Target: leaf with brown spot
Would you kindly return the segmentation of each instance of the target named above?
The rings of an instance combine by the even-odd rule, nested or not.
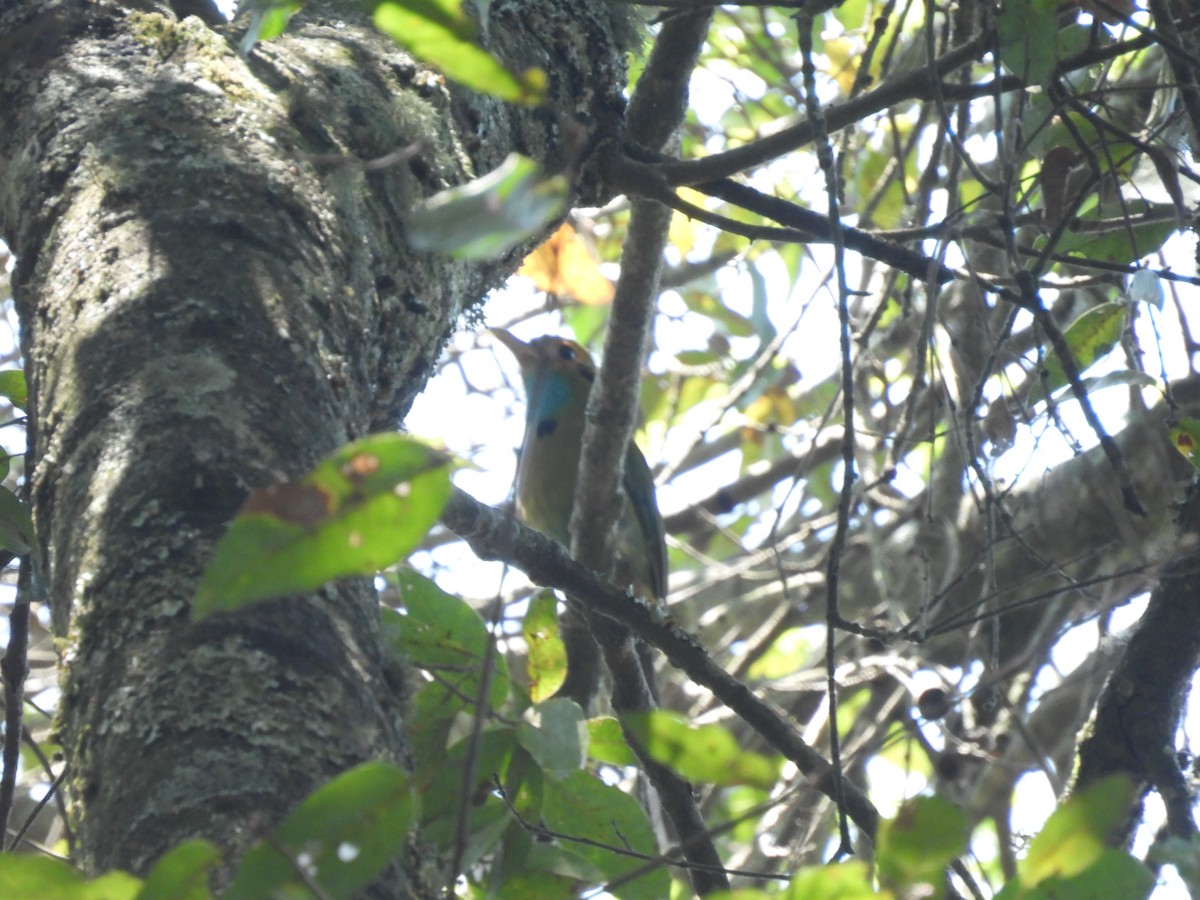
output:
[[[217,546],[212,561],[201,579],[193,604],[193,620],[217,611],[227,611],[266,598],[311,591],[339,576],[369,576],[407,556],[437,519],[449,495],[450,457],[408,437],[393,433],[374,435],[337,450],[301,480],[258,490],[250,496]]]
[[[0,548],[17,556],[24,556],[37,546],[37,540],[28,506],[11,491],[6,488],[0,488]]]
[[[1200,469],[1200,420],[1189,418],[1182,418],[1170,428],[1169,434],[1171,442],[1182,455],[1198,469]]]
[[[347,477],[352,480],[361,480],[373,474],[379,470],[380,464],[379,458],[373,454],[367,453],[360,453],[349,460],[344,467],[344,471]]]
[[[239,515],[258,513],[273,516],[284,522],[290,522],[306,528],[315,527],[328,514],[332,498],[318,486],[298,483],[285,483],[252,492],[240,510]]]

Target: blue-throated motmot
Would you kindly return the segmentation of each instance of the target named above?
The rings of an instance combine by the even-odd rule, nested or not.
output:
[[[526,343],[501,328],[491,331],[514,354],[520,366],[527,402],[525,434],[516,479],[516,506],[519,519],[569,548],[569,531],[585,423],[585,411],[597,368],[586,350],[574,341],[547,335]],[[652,602],[665,598],[667,569],[664,531],[649,467],[640,450],[631,443],[625,456],[623,486],[626,500],[616,539],[617,580],[632,587],[637,595]]]

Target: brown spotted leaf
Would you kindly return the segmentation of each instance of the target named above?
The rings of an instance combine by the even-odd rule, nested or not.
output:
[[[1181,418],[1170,429],[1170,438],[1176,449],[1198,469],[1200,469],[1200,420],[1189,418]]]
[[[299,481],[277,485],[252,493],[216,548],[212,561],[200,581],[191,614],[195,620],[214,612],[231,610],[257,600],[313,590],[336,577],[370,575],[408,555],[437,519],[449,494],[449,457],[413,439],[397,434],[378,434],[350,444],[335,452]]]

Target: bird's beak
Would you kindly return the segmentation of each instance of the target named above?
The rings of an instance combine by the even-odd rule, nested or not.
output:
[[[490,329],[494,337],[508,349],[514,356],[523,369],[533,361],[533,351],[530,345],[522,341],[505,329],[494,328]]]

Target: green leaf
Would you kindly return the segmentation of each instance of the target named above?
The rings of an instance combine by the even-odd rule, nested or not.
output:
[[[1121,900],[1146,900],[1155,888],[1156,879],[1151,871],[1127,853],[1105,848],[1096,859],[1082,871],[1067,877],[1051,876],[1032,886],[1024,885],[1020,878],[1013,880],[996,896],[996,900],[1092,900],[1114,898]]]
[[[141,890],[137,896],[137,900],[208,900],[214,896],[208,886],[210,876],[222,860],[217,847],[206,840],[192,839],[177,845],[160,858],[149,873]]]
[[[628,766],[637,764],[637,759],[624,737],[618,720],[610,716],[592,718],[588,723],[589,738],[588,755],[593,759],[616,766]]]
[[[248,28],[239,45],[239,52],[247,57],[257,43],[273,39],[283,33],[294,14],[300,10],[302,3],[297,0],[253,0],[249,5],[250,15]]]
[[[419,774],[444,765],[448,737],[458,714],[472,709],[479,696],[490,639],[485,623],[478,612],[460,598],[444,592],[431,580],[407,567],[401,567],[388,576],[395,586],[404,612],[382,609],[384,632],[390,645],[410,665],[429,671],[434,677],[417,693],[408,725],[410,746]],[[493,668],[488,696],[490,707],[497,708],[507,700],[511,686],[503,653],[491,655]]]
[[[1079,371],[1083,372],[1117,345],[1125,326],[1126,308],[1124,304],[1112,302],[1098,305],[1086,311],[1073,321],[1062,334],[1071,350]],[[1045,359],[1042,387],[1048,394],[1067,384],[1068,380],[1061,361],[1057,354],[1051,354]]]
[[[920,884],[939,884],[947,865],[966,850],[969,836],[966,818],[958,808],[940,797],[917,797],[904,804],[895,818],[881,823],[877,852],[880,879],[882,884],[897,888]]]
[[[1128,201],[1122,206],[1122,217],[1103,230],[1090,230],[1085,227],[1069,228],[1062,234],[1054,248],[1055,252],[1091,261],[1098,261],[1121,265],[1128,265],[1158,251],[1170,236],[1178,229],[1174,207],[1168,203],[1150,203],[1136,199]],[[1080,226],[1101,220],[1100,208],[1095,207],[1079,217]],[[1035,248],[1042,249],[1046,243],[1046,238],[1038,238],[1034,243]]]
[[[1011,72],[1034,83],[1044,83],[1052,71],[1055,63],[1054,51],[1056,26],[1053,15],[1055,5],[1049,0],[1008,0],[1002,7],[996,18],[1000,60]]]
[[[713,293],[697,289],[685,291],[683,298],[689,309],[713,321],[714,325],[718,323],[724,326],[730,336],[737,337],[749,337],[755,335],[754,325],[750,320],[729,308],[728,304],[714,296]]]
[[[564,176],[547,177],[533,160],[514,153],[498,168],[478,179],[436,194],[417,206],[408,218],[408,240],[418,250],[436,251],[460,259],[480,260],[498,258],[520,243],[534,237],[565,212],[570,188]]]
[[[705,817],[710,821],[720,821],[728,824],[726,833],[732,843],[749,844],[757,840],[757,834],[762,818],[762,811],[771,801],[771,791],[747,786],[734,786],[717,792]]]
[[[571,699],[559,698],[545,701],[535,707],[529,713],[536,721],[522,721],[517,727],[517,736],[520,743],[543,769],[556,776],[564,776],[582,768],[586,755],[587,729],[581,708]]]
[[[545,864],[539,861],[527,861],[525,870],[515,872],[498,887],[495,896],[498,900],[553,900],[557,898],[573,898],[579,895],[576,888],[582,881],[576,876],[559,874],[534,867]],[[542,847],[536,845],[530,849],[537,852],[539,856],[545,857],[553,854],[561,859],[567,856],[554,847]]]
[[[1040,884],[1037,890],[1044,890],[1047,900],[1090,900],[1097,897],[1116,898],[1123,900],[1146,900],[1157,885],[1155,875],[1139,861],[1127,853],[1108,848],[1104,850],[1099,859],[1080,874],[1070,879],[1050,879]]]
[[[1169,431],[1170,440],[1177,450],[1198,469],[1200,469],[1200,420],[1192,418],[1181,418]]]
[[[402,611],[389,619],[393,647],[413,665],[429,670],[459,693],[471,699],[477,696],[484,662],[492,640],[484,620],[477,611],[462,599],[444,591],[429,578],[406,566],[401,566],[389,577],[396,589]],[[509,684],[506,663],[503,654],[494,654],[495,666],[489,698],[492,707],[500,706],[508,698]]]
[[[274,836],[255,845],[245,856],[231,885],[223,897],[227,900],[258,900],[265,897],[290,895],[311,896],[297,870],[301,868],[331,898],[352,898],[370,884],[401,851],[416,818],[416,804],[408,776],[397,766],[381,762],[368,762],[342,774],[310,795],[279,827]]]
[[[514,826],[512,813],[503,801],[488,793],[481,803],[473,799],[466,823],[467,840],[464,849],[460,871],[468,870],[486,856],[494,852],[508,830]],[[456,835],[459,824],[456,818],[439,822],[422,829],[421,835],[436,847],[448,847]]]
[[[1090,377],[1083,379],[1083,383],[1089,395],[1111,387],[1162,388],[1162,382],[1156,377],[1145,372],[1131,369],[1120,369],[1095,377]]]
[[[494,887],[496,900],[549,900],[553,898],[577,898],[583,893],[580,888],[604,882],[605,874],[578,855],[556,842],[532,839],[528,831],[514,823],[502,846],[498,864],[493,867],[490,882]]]
[[[258,40],[263,41],[272,39],[283,33],[292,16],[302,7],[300,2],[284,2],[282,3],[273,3],[263,16]]]
[[[691,725],[679,714],[664,710],[654,710],[647,714],[629,717],[629,727],[655,760],[671,766],[687,779],[713,784],[728,785],[747,784],[767,789],[778,781],[782,760],[742,749],[730,731],[722,726],[713,724],[696,727]]]
[[[830,10],[834,17],[848,30],[861,28],[867,20],[866,13],[872,7],[868,0],[844,0],[844,2],[832,5]]]
[[[489,808],[490,786],[496,778],[502,777],[514,753],[521,752],[516,740],[515,729],[506,727],[487,730],[477,736],[471,735],[459,741],[447,751],[442,752],[439,765],[420,773],[418,786],[422,797],[422,836],[436,844],[448,846],[453,840],[458,826],[458,811],[464,796],[463,786],[468,755],[475,760],[475,776],[464,797],[472,805],[468,832],[472,833],[494,822],[498,814]],[[507,806],[503,818],[508,819]]]
[[[1006,0],[996,20],[1000,60],[1012,73],[1033,83],[1046,84],[1059,61],[1078,53],[1088,45],[1088,30],[1076,25],[1060,28],[1056,20],[1057,0]]]
[[[747,677],[752,680],[774,681],[795,674],[811,661],[815,649],[812,643],[810,632],[806,629],[797,627],[785,630],[776,638],[765,653],[752,665],[747,673]]]
[[[924,777],[931,781],[934,775],[932,763],[928,755],[913,752],[912,736],[908,728],[898,723],[893,723],[887,730],[885,739],[881,740],[879,758],[893,764],[897,771],[911,773],[913,777]]]
[[[1176,835],[1156,842],[1150,850],[1150,862],[1157,866],[1172,865],[1181,879],[1187,887],[1192,897],[1200,897],[1200,839],[1186,840]]]
[[[768,314],[768,288],[767,279],[757,264],[751,264],[746,270],[753,289],[751,295],[751,311],[750,322],[756,334],[765,345],[769,343],[776,337],[776,330]]]
[[[782,896],[787,900],[863,900],[880,897],[871,887],[868,868],[864,862],[850,861],[826,866],[805,869],[797,873]]]
[[[133,876],[123,872],[114,871],[90,880],[82,873],[64,861],[42,856],[23,856],[8,853],[0,855],[0,898],[36,898],[40,900],[133,900],[137,897],[141,882]]]
[[[605,784],[586,771],[577,771],[562,780],[550,778],[545,780],[542,812],[547,827],[555,832],[595,843],[583,843],[565,840],[560,842],[564,850],[580,857],[600,871],[610,881],[644,865],[643,861],[620,852],[626,849],[645,854],[657,854],[657,846],[649,820],[637,801],[617,788]],[[613,890],[614,895],[625,900],[661,900],[669,895],[669,875],[659,867]]]
[[[526,667],[531,698],[536,703],[552,697],[565,681],[567,668],[565,647],[559,635],[557,613],[557,602],[552,591],[536,592],[530,601],[522,626],[523,637],[528,648]]]
[[[391,577],[403,610],[393,622],[396,628],[394,646],[413,665],[435,672],[438,678],[467,698],[477,697],[483,671],[483,666],[492,640],[484,620],[475,609],[461,598],[443,591],[434,581],[406,566],[398,568]],[[502,705],[508,698],[510,686],[504,654],[497,653],[492,656],[494,667],[488,699],[493,708]]]
[[[37,540],[29,509],[11,490],[0,486],[0,547],[18,556],[24,556],[37,546]]]
[[[466,695],[457,693],[446,685],[435,681],[420,689],[415,700],[408,731],[409,742],[414,761],[414,774],[423,775],[436,770],[444,761],[449,738],[458,716],[467,707]]]
[[[253,492],[215,549],[213,560],[202,577],[193,604],[193,621],[218,611],[228,611],[265,598],[310,591],[335,578],[354,575],[370,575],[408,555],[438,518],[450,491],[448,456],[411,438],[393,433],[373,435],[340,448],[303,479]]]
[[[28,401],[28,392],[26,380],[23,370],[17,369],[0,371],[0,396],[6,397],[15,406],[27,409]]]
[[[1019,868],[1021,883],[1029,887],[1053,876],[1068,877],[1078,874],[1098,860],[1104,851],[1109,833],[1126,818],[1134,793],[1134,787],[1129,777],[1114,775],[1105,778],[1072,796],[1051,815],[1043,829],[1034,839]]]
[[[475,24],[463,10],[459,0],[389,0],[375,6],[374,19],[376,27],[421,60],[435,66],[448,77],[474,90],[511,102],[533,105],[541,102],[545,94],[546,76],[540,69],[531,68],[518,75],[511,72],[495,57],[475,44]]]

